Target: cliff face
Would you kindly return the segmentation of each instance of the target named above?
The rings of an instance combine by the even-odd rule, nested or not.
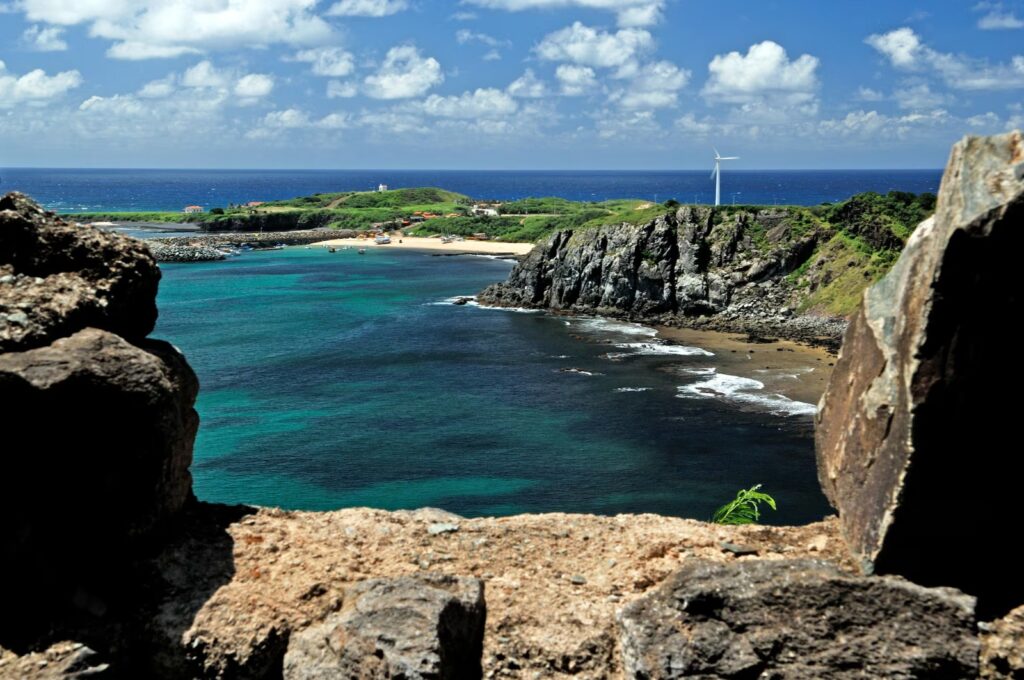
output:
[[[554,233],[512,271],[507,281],[487,288],[480,297],[485,304],[542,308],[579,313],[594,313],[664,323],[776,335],[836,344],[845,327],[844,317],[859,300],[859,292],[885,272],[903,243],[898,225],[877,212],[878,202],[916,202],[917,198],[865,196],[832,209],[786,207],[757,209],[685,206],[645,224],[616,224],[577,231],[565,230]]]

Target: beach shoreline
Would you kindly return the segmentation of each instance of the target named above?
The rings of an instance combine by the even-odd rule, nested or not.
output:
[[[674,344],[703,348],[715,355],[707,358],[695,357],[689,362],[691,366],[714,368],[718,374],[734,376],[757,381],[764,384],[763,392],[779,394],[789,399],[809,404],[817,405],[827,386],[836,358],[825,349],[779,338],[766,342],[754,342],[740,334],[720,331],[660,326],[654,326],[658,332],[658,337]]]
[[[464,240],[445,243],[439,238],[415,237],[392,237],[390,244],[378,244],[373,239],[363,238],[338,238],[312,243],[313,247],[349,247],[384,248],[398,250],[413,250],[455,254],[477,254],[501,256],[520,256],[528,254],[535,246],[531,243]]]

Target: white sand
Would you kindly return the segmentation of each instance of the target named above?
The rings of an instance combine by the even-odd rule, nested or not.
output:
[[[401,244],[398,237],[392,237],[390,244],[380,245],[369,239],[352,238],[328,240],[312,244],[313,246],[356,247],[368,247],[396,249],[436,251],[457,254],[494,254],[523,255],[529,253],[535,245],[531,243],[511,243],[492,241],[454,241],[450,243],[442,243],[441,238],[409,237],[401,237]]]

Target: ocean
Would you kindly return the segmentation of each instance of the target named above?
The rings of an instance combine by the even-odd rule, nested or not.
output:
[[[203,384],[197,406],[202,419],[193,468],[196,495],[203,500],[315,510],[360,506],[395,509],[435,506],[469,516],[530,512],[655,513],[705,519],[739,489],[759,483],[779,501],[779,510],[764,517],[767,523],[800,524],[830,512],[816,480],[811,405],[780,397],[762,382],[728,374],[704,348],[666,345],[646,327],[593,318],[575,318],[450,304],[453,296],[471,295],[508,275],[509,261],[472,256],[444,257],[382,249],[328,253],[320,249],[291,248],[279,251],[253,252],[219,263],[163,265],[156,336],[171,341],[185,353]],[[582,201],[621,197],[710,202],[713,186],[704,172],[154,171],[0,169],[0,191],[19,189],[57,211],[179,210],[184,204],[216,205],[374,187],[381,181],[394,187],[435,185],[478,197],[506,199],[549,194]],[[723,178],[724,202],[807,205],[842,199],[861,191],[937,191],[940,171],[729,171]]]
[[[508,200],[526,197],[557,196],[576,201],[600,201],[617,198],[634,198],[662,202],[673,198],[684,203],[714,203],[714,185],[707,171],[428,171],[389,170],[327,171],[261,170],[109,170],[0,168],[0,194],[14,189],[28,194],[52,210],[69,213],[101,211],[180,211],[185,205],[197,204],[209,208],[257,200],[278,200],[325,192],[375,189],[382,182],[393,188],[436,186],[478,198]],[[941,170],[866,170],[750,171],[727,168],[723,171],[722,203],[811,205],[840,201],[862,191],[938,192]]]
[[[700,348],[661,344],[648,327],[593,318],[572,318],[451,304],[452,296],[471,295],[508,274],[510,262],[478,256],[441,257],[423,253],[369,249],[366,255],[301,248],[251,253],[220,263],[163,265],[156,334],[183,349],[203,384],[197,406],[202,418],[193,467],[196,494],[203,500],[321,510],[358,506],[394,509],[434,506],[468,516],[513,514],[522,512],[655,513],[705,519],[740,488],[760,483],[779,499],[779,510],[766,519],[772,523],[802,523],[822,517],[829,510],[816,482],[810,405],[778,397],[743,379],[713,372],[715,359]]]

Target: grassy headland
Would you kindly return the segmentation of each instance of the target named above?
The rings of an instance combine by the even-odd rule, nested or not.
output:
[[[597,202],[579,202],[553,197],[481,204],[498,212],[496,216],[473,215],[476,202],[467,196],[437,188],[428,187],[377,192],[337,192],[269,202],[254,207],[230,206],[192,215],[175,212],[95,213],[68,216],[80,221],[171,223],[194,223],[208,231],[280,231],[323,228],[368,231],[379,226],[414,236],[454,235],[461,236],[485,235],[490,239],[505,242],[534,242],[560,230],[581,231],[609,224],[627,223],[642,224],[676,209],[679,204],[673,200],[662,204],[626,199]],[[770,250],[780,242],[813,237],[814,250],[787,278],[791,284],[805,291],[799,311],[846,315],[855,309],[863,289],[883,276],[893,264],[914,227],[934,211],[934,195],[891,192],[887,194],[863,193],[839,203],[809,207],[733,205],[716,208],[709,215],[714,225],[736,224],[758,249]]]

